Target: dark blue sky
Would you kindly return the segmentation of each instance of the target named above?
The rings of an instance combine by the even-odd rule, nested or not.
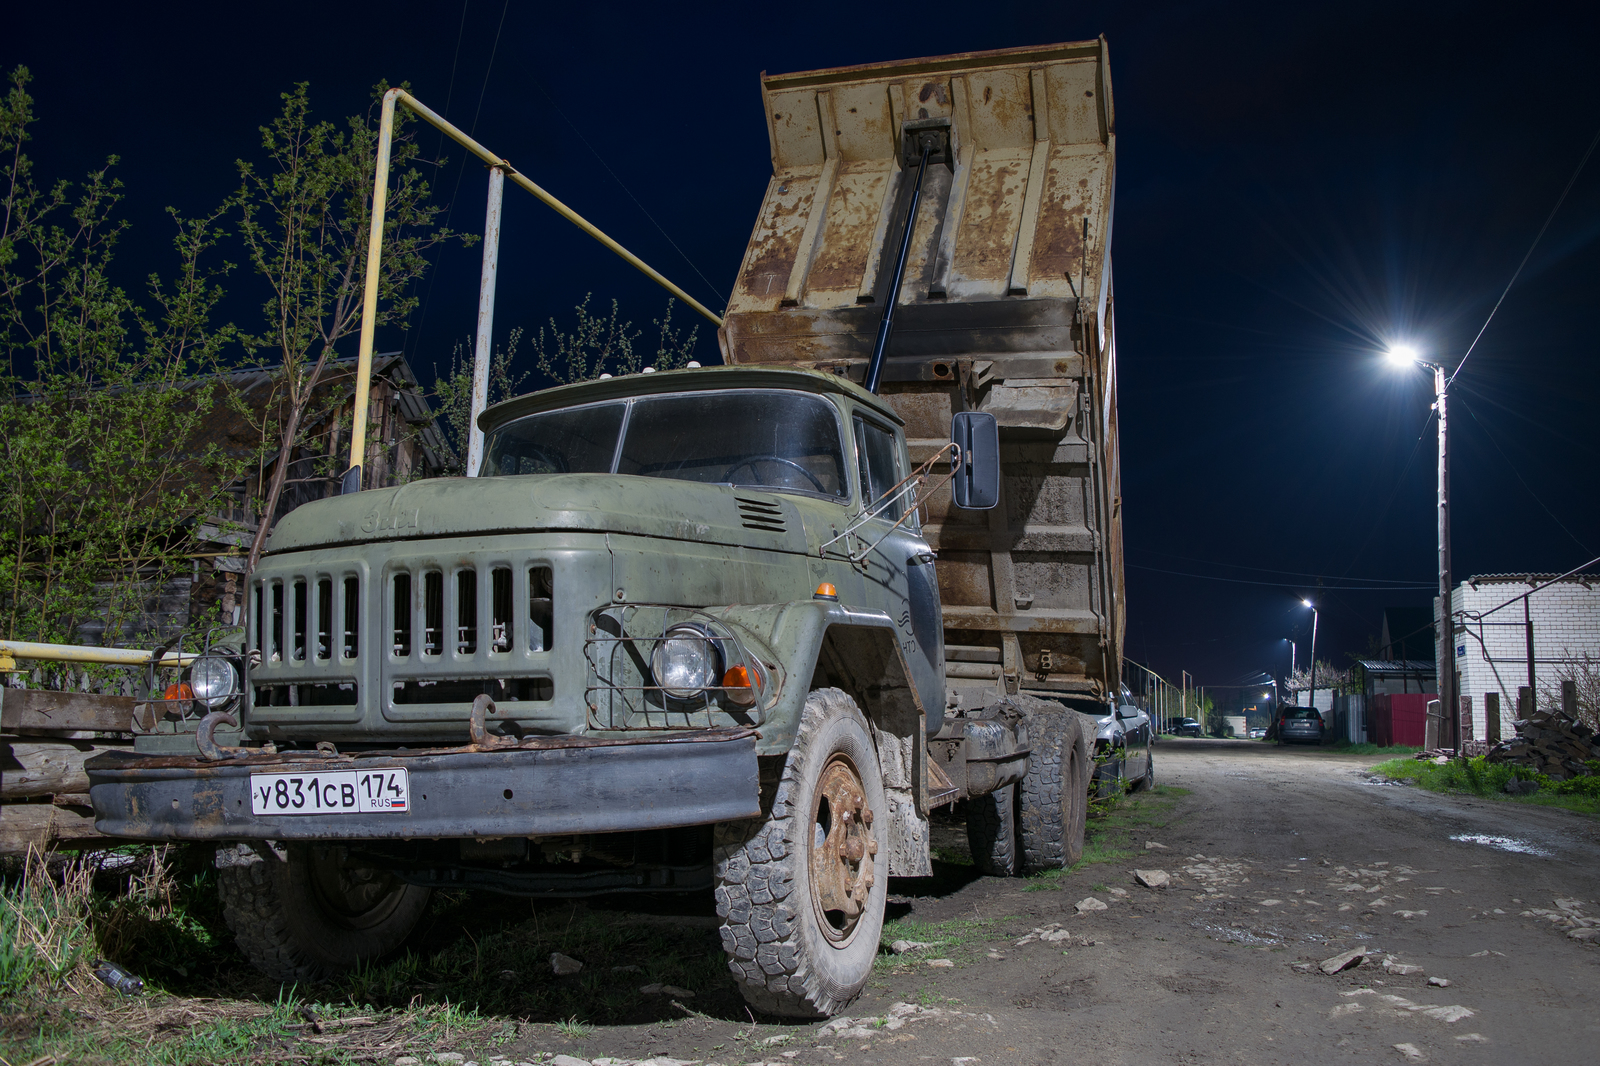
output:
[[[1320,649],[1341,664],[1376,634],[1384,605],[1429,603],[1427,591],[1350,591],[1373,577],[1426,587],[1434,576],[1433,447],[1427,378],[1391,372],[1376,357],[1386,340],[1406,339],[1451,364],[1461,357],[1600,126],[1600,85],[1592,52],[1600,20],[1557,5],[1144,3],[1128,5],[555,5],[482,0],[462,4],[36,5],[7,17],[0,63],[29,65],[40,119],[30,149],[42,176],[74,177],[116,152],[134,226],[122,255],[130,280],[167,262],[167,204],[197,214],[226,196],[283,91],[303,79],[327,118],[362,110],[374,81],[403,81],[450,117],[715,308],[732,281],[770,170],[757,74],[1108,35],[1119,148],[1114,238],[1131,655],[1171,675],[1183,667],[1215,685],[1286,664],[1285,636],[1308,637],[1309,612],[1297,605],[1322,576]],[[1566,570],[1600,553],[1595,405],[1600,389],[1594,316],[1600,269],[1600,158],[1585,170],[1459,380],[1452,409],[1456,574]],[[497,317],[499,333],[562,316],[589,291],[646,325],[665,305],[661,293],[529,198],[509,190]],[[393,335],[425,376],[473,326],[478,253],[443,255],[409,336]],[[459,227],[481,228],[484,172],[455,152],[437,184]],[[247,325],[261,299],[241,276],[229,313]],[[701,330],[703,360],[716,357],[710,330]]]

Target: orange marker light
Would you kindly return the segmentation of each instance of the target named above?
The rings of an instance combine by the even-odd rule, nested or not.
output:
[[[167,686],[162,697],[167,700],[193,700],[194,696],[191,686],[187,683],[180,683]]]
[[[817,588],[814,593],[814,599],[832,601],[837,602],[838,598],[837,591],[833,584],[826,582],[822,582]]]
[[[748,706],[755,703],[758,695],[757,686],[761,680],[759,670],[741,664],[733,667],[726,671],[721,682],[727,697],[730,701],[742,706]]]

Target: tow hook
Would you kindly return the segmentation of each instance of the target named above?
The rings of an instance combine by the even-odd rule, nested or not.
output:
[[[496,705],[489,695],[483,693],[474,698],[469,721],[469,732],[472,746],[480,749],[491,750],[514,748],[519,745],[519,740],[515,737],[492,735],[486,731],[486,716],[496,714]]]
[[[216,727],[222,723],[237,729],[238,720],[230,714],[219,710],[210,712],[202,718],[198,725],[195,736],[196,744],[202,758],[211,761],[219,761],[248,754],[247,749],[240,747],[225,746],[217,744],[213,735]]]

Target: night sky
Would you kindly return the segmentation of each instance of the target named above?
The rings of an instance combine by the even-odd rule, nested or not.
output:
[[[1307,655],[1310,594],[1321,608],[1318,654],[1342,665],[1378,634],[1383,606],[1429,604],[1434,576],[1434,439],[1425,372],[1394,372],[1377,354],[1398,340],[1452,366],[1460,360],[1600,129],[1599,20],[1571,5],[1141,3],[1132,5],[555,5],[482,0],[463,4],[29,5],[4,17],[0,62],[30,66],[39,121],[29,151],[42,178],[76,178],[114,152],[134,225],[119,259],[131,289],[148,270],[170,269],[168,205],[200,214],[228,195],[284,90],[305,79],[321,116],[337,119],[366,108],[372,83],[410,81],[414,92],[717,310],[723,306],[771,172],[757,74],[1108,36],[1118,136],[1115,264],[1130,655],[1174,678],[1181,668],[1214,685],[1287,669],[1287,636]],[[1600,502],[1594,410],[1600,387],[1594,319],[1600,261],[1600,151],[1583,171],[1455,385],[1451,409],[1456,574],[1561,572],[1600,554]],[[646,327],[664,309],[664,294],[523,193],[508,188],[496,333],[561,318],[589,291]],[[479,252],[442,255],[409,332],[380,337],[380,349],[402,346],[425,379],[473,327]],[[435,187],[459,228],[482,229],[485,171],[451,144]],[[252,328],[262,297],[252,278],[236,276],[227,316]],[[700,332],[701,361],[718,359],[709,327]]]

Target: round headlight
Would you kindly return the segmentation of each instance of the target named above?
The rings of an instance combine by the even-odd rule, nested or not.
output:
[[[656,683],[667,695],[681,699],[693,698],[718,683],[721,676],[721,657],[712,633],[697,625],[681,624],[670,628],[656,644],[651,655],[651,669]]]
[[[223,658],[206,657],[195,661],[191,667],[189,683],[196,699],[210,708],[218,707],[234,697],[238,691],[238,675],[233,665]]]

